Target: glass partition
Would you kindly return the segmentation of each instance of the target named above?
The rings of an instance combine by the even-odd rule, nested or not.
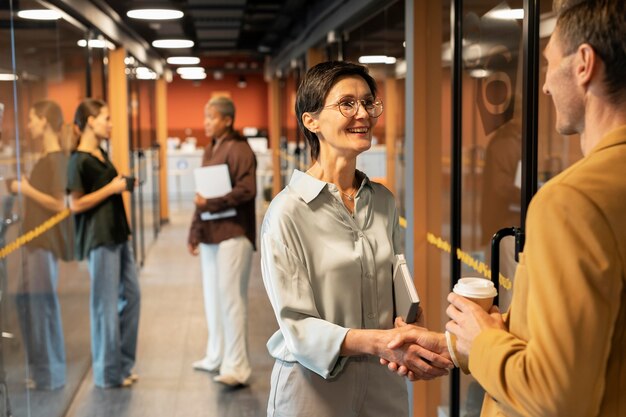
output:
[[[129,56],[125,59],[127,67],[126,71],[129,85],[130,131],[131,171],[137,180],[136,187],[132,195],[132,218],[133,241],[137,263],[143,265],[147,252],[155,240],[160,228],[158,173],[158,149],[156,137],[155,107],[156,75],[152,70],[144,66],[133,57]]]
[[[2,286],[0,316],[0,416],[60,416],[64,414],[90,366],[89,311],[89,279],[86,264],[73,259],[73,220],[67,208],[66,187],[68,153],[77,145],[72,123],[75,107],[91,92],[104,99],[106,73],[102,59],[107,53],[101,50],[91,56],[103,65],[89,72],[86,30],[69,23],[61,13],[53,20],[37,20],[20,13],[29,10],[46,10],[45,4],[30,0],[8,0],[0,5],[0,114],[1,141],[0,146],[0,163],[2,211],[0,222],[0,278]]]
[[[461,262],[461,277],[475,276],[487,279],[486,270],[476,270],[474,261],[490,264],[491,236],[504,227],[520,227],[522,135],[522,108],[523,58],[522,54],[523,22],[523,4],[521,0],[511,0],[504,2],[497,0],[491,2],[467,0],[463,2],[462,59],[461,89],[462,93],[462,118],[461,249],[472,262]],[[511,298],[511,282],[516,265],[514,257],[514,239],[508,236],[500,244],[500,306],[505,311]],[[471,376],[461,375],[461,416],[479,416],[484,392]]]

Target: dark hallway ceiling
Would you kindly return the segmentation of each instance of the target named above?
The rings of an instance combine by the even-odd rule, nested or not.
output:
[[[189,54],[200,56],[216,56],[225,57],[235,55],[256,58],[274,54],[286,40],[295,38],[295,32],[317,8],[323,7],[329,0],[178,0],[160,1],[138,0],[98,0],[97,4],[103,9],[110,8],[118,14],[125,24],[150,43],[155,39],[180,38],[194,40],[194,46],[190,49],[166,49],[158,52],[164,57]],[[125,15],[128,10],[136,8],[169,8],[182,10],[185,15],[180,19],[165,21],[150,21],[131,19]]]

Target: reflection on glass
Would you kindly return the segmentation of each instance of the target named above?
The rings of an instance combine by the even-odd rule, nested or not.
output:
[[[72,260],[72,248],[70,240],[72,233],[70,217],[64,220],[26,244],[24,274],[16,293],[16,304],[29,367],[28,384],[30,388],[49,390],[61,388],[65,385],[66,369],[65,348],[59,300],[57,295],[58,275],[58,259]],[[63,116],[60,106],[52,101],[46,100],[35,103],[29,113],[28,130],[35,146],[40,147],[42,155],[36,162],[29,176],[22,175],[20,180],[13,180],[10,186],[13,193],[21,192],[24,197],[24,209],[23,230],[27,233],[33,231],[47,220],[65,209],[65,191],[67,179],[67,166],[68,156],[67,149],[62,149],[60,137],[68,134],[68,128],[64,127]]]
[[[463,111],[463,160],[461,249],[477,260],[490,264],[490,241],[493,234],[503,227],[519,226],[521,189],[516,180],[521,158],[521,87],[523,78],[521,56],[522,22],[514,18],[504,18],[500,16],[512,16],[512,10],[521,8],[521,1],[490,2],[465,1],[464,6],[465,14],[463,18],[463,74],[462,79]],[[461,375],[461,414],[468,417],[479,416],[484,392],[471,376]],[[513,247],[509,247],[510,240],[505,240],[501,245],[500,269],[503,274],[510,274],[515,268]],[[461,265],[461,276],[481,276],[468,265]],[[501,299],[508,297],[506,289],[500,286],[499,291]],[[505,269],[506,258],[510,267]]]

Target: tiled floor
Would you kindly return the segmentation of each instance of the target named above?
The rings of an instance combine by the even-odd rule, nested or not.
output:
[[[261,278],[258,251],[254,255],[249,291],[249,347],[253,372],[250,386],[238,389],[226,389],[211,380],[212,374],[192,370],[191,363],[203,356],[207,336],[202,297],[199,260],[188,254],[186,247],[187,232],[192,208],[187,205],[174,205],[170,214],[170,223],[164,227],[158,239],[147,255],[147,260],[140,274],[142,302],[138,352],[136,370],[141,379],[132,388],[103,390],[94,387],[90,372],[84,381],[69,409],[67,417],[248,417],[265,416],[272,362],[264,344],[277,327]]]

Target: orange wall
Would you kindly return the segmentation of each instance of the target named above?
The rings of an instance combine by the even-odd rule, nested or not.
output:
[[[176,74],[173,81],[168,85],[167,97],[168,121],[168,136],[180,137],[182,141],[186,135],[184,130],[188,128],[192,130],[191,136],[196,136],[198,146],[204,146],[209,140],[205,137],[203,125],[203,111],[206,103],[214,93],[228,93],[236,106],[235,129],[240,130],[244,127],[255,127],[266,130],[268,126],[268,114],[267,103],[268,97],[267,84],[264,80],[262,74],[246,74],[247,87],[243,88],[236,87],[239,75],[225,74],[223,80],[215,81],[209,73],[207,78],[198,82],[180,79]]]

